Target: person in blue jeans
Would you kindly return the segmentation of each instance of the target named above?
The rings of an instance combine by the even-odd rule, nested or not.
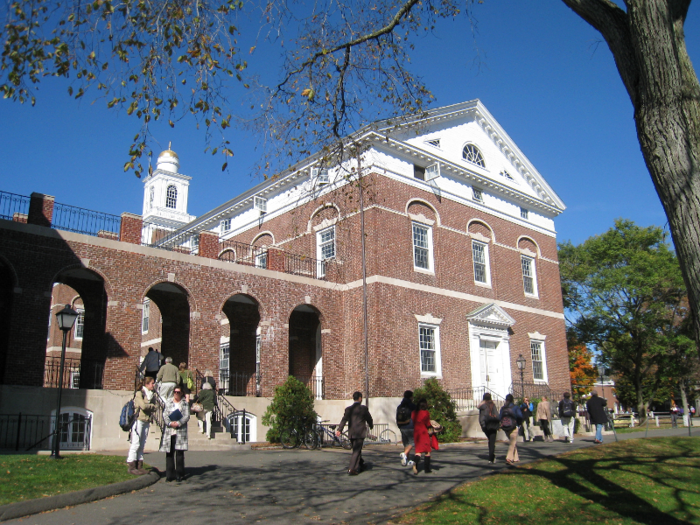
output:
[[[586,404],[591,423],[596,425],[596,432],[595,443],[602,443],[603,441],[602,432],[604,425],[608,422],[606,404],[607,406],[607,400],[599,397],[597,391],[593,390],[591,393],[591,397]]]

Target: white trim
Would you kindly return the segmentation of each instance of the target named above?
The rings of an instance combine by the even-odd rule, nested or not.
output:
[[[430,313],[423,315],[413,314],[419,323],[428,324],[433,324],[438,326],[442,323],[442,319],[433,317]]]
[[[418,323],[418,346],[419,354],[418,352],[420,372],[421,377],[427,377],[442,378],[440,342],[440,334],[439,325],[424,323]],[[421,329],[432,330],[433,333],[432,337],[434,346],[434,362],[435,372],[423,371],[422,355],[421,354],[422,350],[420,342],[420,333]]]
[[[536,260],[538,259],[521,254],[521,273],[524,293],[526,297],[539,298],[538,291],[537,273],[536,266]],[[533,292],[531,293],[526,290],[525,286],[525,282],[526,277],[525,272],[523,266],[523,261],[529,261],[529,267],[531,274],[530,276],[526,276],[532,279],[532,284]]]
[[[546,355],[546,351],[545,342],[543,339],[530,338],[530,354],[531,366],[533,374],[533,379],[535,383],[548,384],[548,375]],[[532,355],[532,344],[536,344],[540,345],[541,356],[542,372],[543,378],[539,379],[534,377],[535,376],[534,365],[535,362]]]
[[[412,253],[413,263],[413,268],[415,271],[433,273],[435,272],[433,253],[434,249],[433,244],[432,226],[427,224],[415,221],[411,221],[411,228]],[[415,242],[415,228],[425,228],[426,242],[427,246],[417,246]],[[416,265],[416,249],[425,250],[427,251],[426,262],[428,266],[427,268]]]
[[[472,239],[471,247],[472,257],[472,266],[473,280],[476,285],[491,287],[492,284],[491,279],[489,249],[488,243],[486,243]],[[483,255],[484,275],[486,281],[479,281],[475,278],[477,277],[476,266],[477,262],[475,257],[474,250],[475,245],[481,247]]]

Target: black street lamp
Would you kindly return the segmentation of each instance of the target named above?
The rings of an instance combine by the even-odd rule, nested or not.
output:
[[[520,372],[521,380],[521,394],[524,399],[524,370],[526,362],[526,359],[524,358],[522,354],[521,353],[516,361],[516,363]]]
[[[79,314],[67,304],[63,309],[56,314],[59,329],[63,332],[62,348],[60,364],[58,391],[58,401],[55,419],[55,428],[53,448],[51,458],[56,459],[60,459],[60,442],[59,421],[61,410],[64,366],[66,348],[67,334],[72,328]]]
[[[604,377],[606,369],[603,365],[598,365],[597,368],[599,374],[601,385],[602,392],[602,396],[605,400],[604,385]]]

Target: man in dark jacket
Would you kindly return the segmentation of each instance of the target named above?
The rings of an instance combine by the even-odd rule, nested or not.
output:
[[[409,390],[404,392],[404,397],[397,408],[397,425],[401,433],[402,441],[405,450],[400,454],[402,466],[412,466],[413,461],[408,461],[408,456],[413,446],[414,423],[411,414],[418,409],[413,400],[413,392]],[[406,420],[405,416],[406,412],[408,416]]]
[[[363,462],[362,457],[362,451],[364,440],[367,435],[367,428],[373,429],[373,419],[367,407],[362,405],[362,395],[360,391],[353,393],[353,405],[346,408],[343,416],[336,432],[336,436],[340,437],[346,423],[348,423],[348,435],[352,444],[352,453],[350,461],[348,475],[357,475],[361,471]]]
[[[596,432],[595,443],[602,443],[603,441],[602,433],[603,427],[608,420],[606,407],[607,403],[607,400],[599,397],[597,391],[593,390],[591,393],[591,397],[586,404],[591,423],[596,425]]]

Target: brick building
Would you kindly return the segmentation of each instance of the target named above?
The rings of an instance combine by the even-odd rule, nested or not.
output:
[[[241,409],[250,397],[271,397],[274,387],[291,374],[308,383],[319,400],[344,400],[367,383],[369,397],[377,402],[386,399],[392,413],[394,399],[431,376],[439,379],[447,389],[477,397],[487,388],[502,397],[521,381],[517,358],[524,357],[523,381],[561,392],[570,388],[554,219],[566,207],[479,100],[433,110],[397,125],[384,121],[365,127],[346,140],[353,157],[338,163],[315,155],[195,219],[186,212],[190,178],[179,173],[179,157],[170,148],[160,155],[157,168],[145,181],[143,216],[124,213],[114,225],[93,231],[57,224],[54,198],[34,193],[27,213],[14,213],[0,224],[0,316],[7,324],[0,346],[0,372],[5,384],[42,386],[47,350],[47,326],[36,319],[46,319],[52,305],[80,300],[84,311],[80,356],[83,366],[95,362],[89,379],[80,374],[80,388],[130,389],[135,369],[149,345],[201,372],[210,368]],[[99,368],[101,385],[92,384]]]

